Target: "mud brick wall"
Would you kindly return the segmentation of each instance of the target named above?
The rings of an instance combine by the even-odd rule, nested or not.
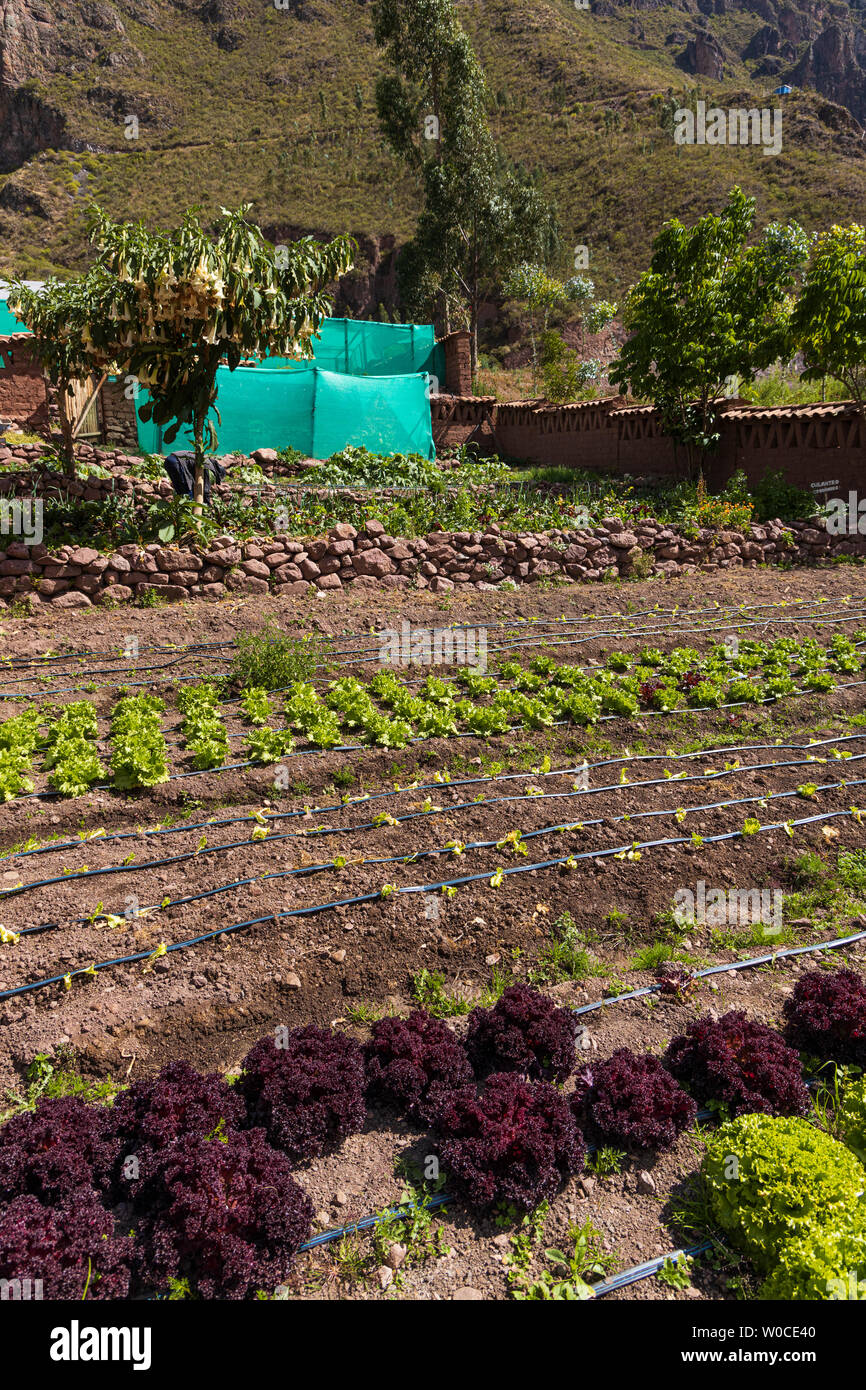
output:
[[[469,396],[472,391],[470,336],[467,331],[456,331],[446,336],[442,341],[445,358],[445,381],[442,385],[443,390],[457,396]]]
[[[32,340],[28,334],[13,334],[0,337],[0,421],[15,425],[25,430],[46,429],[49,421],[49,410],[47,386],[41,367],[31,351]]]
[[[853,403],[832,403],[772,410],[732,409],[725,414],[719,456],[708,472],[710,484],[714,485],[718,477],[727,478],[738,468],[744,469],[750,481],[757,481],[769,471],[781,471],[789,483],[808,491],[812,483],[838,482],[834,495],[863,490],[866,485],[866,417],[856,411]]]
[[[650,406],[623,406],[614,399],[554,406],[532,402],[496,403],[488,397],[436,398],[432,403],[434,441],[439,449],[473,441],[505,457],[546,466],[569,467],[636,476],[686,476],[686,455],[663,431],[656,411]],[[706,461],[709,486],[720,487],[738,469],[743,469],[751,483],[757,482],[769,471],[782,471],[788,482],[807,491],[813,482],[834,481],[840,494],[866,486],[866,421],[851,401],[768,409],[730,402],[722,406],[720,449]]]

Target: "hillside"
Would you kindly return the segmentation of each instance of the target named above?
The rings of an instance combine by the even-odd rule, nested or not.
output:
[[[171,223],[190,202],[209,210],[247,200],[271,236],[348,230],[361,237],[368,260],[344,288],[344,301],[358,314],[394,300],[393,248],[412,232],[417,189],[378,139],[372,91],[379,67],[368,4],[354,0],[285,0],[286,10],[254,0],[0,0],[0,269],[35,276],[85,263],[84,213],[94,198],[114,214]],[[760,218],[797,216],[809,228],[864,215],[866,183],[866,10],[859,3],[787,4],[782,0],[683,0],[680,5],[594,0],[592,10],[577,10],[571,0],[463,0],[460,14],[488,74],[493,127],[510,154],[538,174],[558,205],[564,234],[563,268],[572,242],[590,246],[590,270],[602,291],[619,293],[645,264],[651,237],[667,215],[693,216],[720,202],[735,181],[757,196]],[[718,106],[784,104],[784,147],[774,158],[753,147],[677,147],[663,106],[688,89]],[[797,89],[790,97],[774,98],[771,90],[785,80]]]

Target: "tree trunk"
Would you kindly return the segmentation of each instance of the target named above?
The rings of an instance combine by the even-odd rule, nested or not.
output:
[[[200,412],[196,411],[194,415],[194,450],[195,454],[194,465],[194,514],[197,518],[203,515],[204,496],[204,470],[205,460],[203,442],[204,418]]]
[[[471,378],[474,385],[477,372],[478,360],[478,307],[477,302],[473,296],[471,307],[471,322],[470,345],[471,367]]]
[[[58,400],[59,420],[63,443],[62,448],[64,462],[67,475],[73,475],[75,471],[74,442],[74,422],[70,412],[70,398],[67,394],[67,383],[63,382],[60,386],[58,393]]]

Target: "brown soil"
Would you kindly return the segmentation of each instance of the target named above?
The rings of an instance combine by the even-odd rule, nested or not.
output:
[[[0,1086],[20,1086],[22,1069],[38,1053],[71,1051],[86,1074],[136,1079],[179,1055],[206,1069],[232,1070],[256,1039],[279,1024],[336,1023],[363,1038],[367,1030],[349,1018],[360,1005],[406,1012],[413,1006],[413,978],[422,969],[442,974],[448,994],[479,998],[496,970],[518,980],[537,967],[555,921],[569,911],[606,976],[548,986],[559,1002],[576,1005],[654,981],[654,973],[632,968],[638,950],[660,939],[656,915],[670,908],[675,890],[697,884],[792,889],[791,859],[808,848],[833,863],[837,849],[864,847],[864,831],[850,815],[798,828],[792,841],[781,829],[710,845],[705,838],[741,829],[747,814],[767,824],[835,811],[866,801],[859,787],[822,790],[813,802],[795,794],[799,784],[866,777],[866,760],[750,770],[758,764],[805,760],[807,754],[778,748],[733,754],[744,765],[719,778],[726,755],[628,763],[629,786],[618,784],[623,763],[590,770],[591,794],[573,794],[573,777],[533,773],[547,753],[554,770],[621,756],[624,747],[647,753],[858,735],[866,686],[819,697],[795,697],[771,707],[610,721],[589,732],[571,728],[492,739],[440,740],[397,752],[373,749],[297,757],[289,792],[275,792],[272,769],[211,772],[131,796],[101,791],[73,800],[35,799],[0,808],[0,855],[32,836],[42,841],[105,828],[106,838],[0,863],[0,892],[26,885],[0,902],[0,922],[22,939],[0,948],[0,991],[263,918],[256,924],[144,963],[124,964],[0,1001]],[[45,615],[0,624],[3,657],[22,658],[50,650],[110,649],[132,632],[142,645],[224,641],[269,619],[336,637],[409,620],[419,625],[607,615],[604,637],[576,644],[560,631],[557,657],[585,664],[605,649],[720,641],[733,622],[664,618],[652,639],[630,629],[621,610],[813,601],[795,626],[781,623],[796,607],[744,614],[754,636],[849,634],[858,624],[838,620],[866,608],[866,585],[857,570],[785,573],[754,571],[639,585],[434,598],[420,594],[367,593],[308,604],[267,599],[119,613]],[[619,1176],[571,1181],[552,1207],[541,1248],[565,1242],[567,1222],[593,1219],[619,1270],[689,1242],[672,1221],[671,1198],[696,1170],[701,1143],[690,1133],[669,1154],[629,1159]],[[589,1052],[602,1057],[621,1046],[658,1051],[698,1012],[741,1007],[760,1020],[774,1021],[797,973],[815,963],[809,957],[713,978],[687,999],[656,995],[587,1015]],[[375,1111],[362,1134],[300,1174],[324,1225],[344,1224],[400,1199],[395,1156],[426,1153],[423,1135]],[[410,1267],[387,1295],[407,1298],[508,1297],[502,1230],[452,1204],[442,1215],[453,1254]],[[299,1297],[383,1297],[378,1277],[348,1282],[330,1246],[299,1260],[291,1287]],[[687,949],[694,966],[730,962],[773,947],[728,941],[696,926]],[[705,1265],[687,1291],[674,1293],[651,1278],[615,1298],[727,1298],[725,1277]],[[383,884],[418,885],[483,873],[451,898],[421,892],[310,912],[337,899],[379,892]],[[789,930],[802,945],[866,927],[866,921],[813,918]],[[224,891],[112,926],[94,915],[192,897],[220,887]],[[644,850],[639,861],[599,855],[634,842],[692,835],[706,842]],[[494,843],[508,833],[579,821],[584,827],[528,838],[525,859]],[[347,768],[355,775],[349,794],[391,792],[389,797],[342,807],[332,778]],[[179,669],[199,676],[212,668],[195,655],[180,668],[139,674],[167,692]],[[282,813],[265,841],[250,838],[261,810]],[[42,692],[88,680],[70,662]],[[792,792],[780,800],[710,809],[711,802]],[[519,776],[507,781],[484,778],[491,757]],[[590,851],[575,869],[530,865]],[[330,864],[337,855],[352,860],[418,856],[416,862]],[[435,785],[432,773],[445,767],[472,786]],[[497,867],[525,867],[494,890],[487,880]],[[112,675],[93,696],[102,715],[112,703]],[[440,853],[449,841],[493,841],[493,846]],[[365,829],[380,811],[410,821]],[[863,969],[863,946],[834,953]],[[866,756],[866,730],[841,747]],[[655,1191],[638,1190],[640,1170],[650,1169]],[[475,804],[475,796],[520,798],[505,803]],[[182,748],[176,748],[173,772],[187,770]],[[370,1262],[370,1237],[361,1235],[357,1246]],[[694,780],[664,780],[665,766]],[[680,806],[697,808],[680,824],[674,813]],[[237,823],[198,827],[211,816]],[[173,834],[146,834],[160,822]],[[442,810],[422,812],[426,796]]]

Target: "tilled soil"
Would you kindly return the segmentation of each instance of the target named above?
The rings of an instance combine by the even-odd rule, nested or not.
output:
[[[256,767],[184,777],[144,794],[99,791],[71,800],[39,795],[0,809],[0,924],[21,938],[0,948],[0,994],[48,979],[55,983],[0,998],[0,1085],[20,1086],[22,1069],[37,1053],[71,1052],[86,1074],[135,1079],[180,1056],[205,1069],[231,1071],[258,1038],[280,1024],[333,1023],[365,1038],[364,1010],[409,1012],[422,969],[440,975],[445,994],[475,1002],[497,977],[521,981],[538,968],[556,922],[567,912],[591,947],[598,977],[547,986],[559,1002],[576,1005],[655,982],[657,973],[634,967],[638,951],[659,939],[658,915],[670,910],[676,891],[698,885],[792,891],[792,858],[810,849],[833,863],[838,850],[866,847],[863,828],[848,810],[866,800],[855,780],[866,777],[865,685],[824,695],[791,697],[766,707],[609,720],[590,730],[568,728],[482,739],[434,740],[405,749],[303,754],[291,761],[293,786],[278,792],[271,769]],[[471,595],[444,603],[420,594],[370,594],[302,605],[272,600],[5,621],[0,634],[6,659],[88,648],[109,654],[133,631],[148,666],[147,646],[225,640],[268,619],[335,637],[390,625],[501,622],[529,616],[567,624],[530,637],[515,655],[543,651],[585,665],[608,649],[705,644],[749,621],[753,637],[851,635],[866,604],[866,586],[856,570],[784,574],[760,571],[642,585]],[[701,1142],[692,1132],[665,1155],[629,1159],[618,1176],[572,1180],[552,1207],[541,1248],[563,1243],[568,1223],[590,1218],[602,1232],[616,1271],[689,1242],[673,1221],[671,1200],[697,1168]],[[809,956],[710,978],[687,999],[657,994],[588,1014],[585,1046],[600,1058],[621,1046],[657,1051],[697,1013],[736,1007],[773,1022],[797,972],[815,964]],[[426,1153],[423,1134],[374,1111],[363,1133],[300,1173],[323,1226],[346,1224],[400,1199],[395,1156]],[[386,1296],[425,1298],[506,1298],[507,1232],[453,1204],[441,1216],[453,1252],[402,1271]],[[44,670],[0,670],[0,690],[72,700],[90,680],[99,715],[107,717],[120,678],[169,695],[179,670],[201,677],[229,665],[229,651],[212,664],[197,654],[168,670],[89,674],[94,661],[63,663],[49,683]],[[324,1246],[301,1259],[289,1284],[299,1297],[382,1297],[370,1236],[353,1237],[371,1277],[347,1279],[348,1262]],[[682,948],[695,968],[772,952],[774,935],[722,933],[697,924]],[[651,1278],[613,1297],[725,1298],[726,1278],[706,1264],[688,1290],[674,1293]],[[788,938],[805,945],[866,928],[866,920],[830,915],[787,924]],[[721,615],[623,618],[627,600],[633,611],[786,603],[788,607]],[[452,897],[435,891],[381,895],[382,885],[425,886],[473,875]],[[30,837],[49,846],[44,854],[8,856]],[[861,944],[831,954],[864,968]],[[778,745],[807,745],[810,737],[836,741],[811,753]],[[575,790],[575,773],[586,758],[591,790]],[[172,773],[189,771],[181,744],[172,749]],[[520,829],[527,854],[517,854],[504,837]],[[747,815],[772,828],[741,836]],[[780,823],[824,816],[789,835]],[[613,857],[647,841],[680,841]],[[495,889],[488,881],[498,868],[512,870]],[[112,961],[92,976],[71,973]],[[385,812],[400,823],[370,824]],[[371,797],[341,806],[342,795]],[[796,788],[818,783],[814,798]],[[71,844],[96,829],[105,836]]]

